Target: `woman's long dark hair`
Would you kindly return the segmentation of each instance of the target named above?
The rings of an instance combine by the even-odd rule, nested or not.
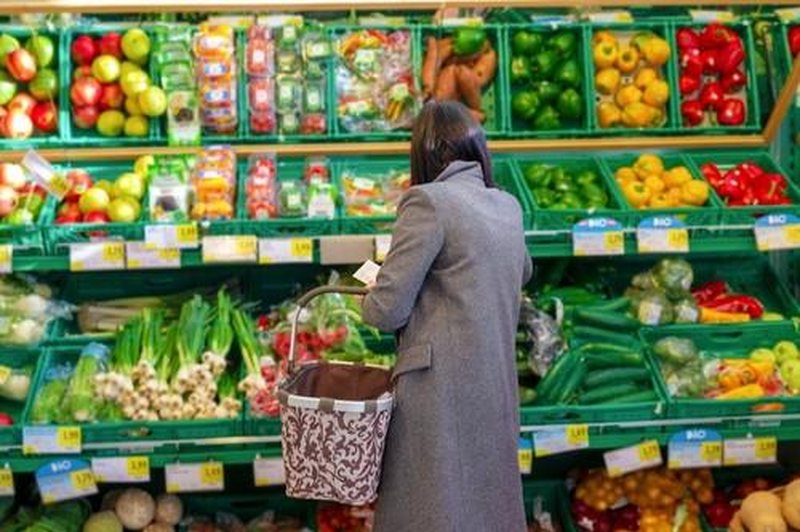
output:
[[[485,135],[480,125],[474,120],[465,106],[456,101],[429,101],[423,107],[414,124],[411,143],[411,181],[413,186],[433,182],[449,164],[455,161],[478,162],[482,168],[484,182],[487,187],[495,187],[492,176],[490,156],[488,152]]]

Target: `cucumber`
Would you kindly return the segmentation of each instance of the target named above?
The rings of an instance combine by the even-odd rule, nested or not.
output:
[[[593,371],[587,374],[583,382],[584,388],[594,388],[609,384],[625,382],[648,381],[650,378],[650,371],[646,368],[614,367],[616,368],[601,369]]]
[[[592,342],[581,345],[577,350],[577,351],[583,354],[588,355],[595,353],[607,353],[612,352],[625,353],[629,353],[632,351],[630,347],[626,346],[621,346],[616,344],[597,342]]]
[[[615,351],[611,352],[592,352],[584,354],[584,358],[590,370],[599,368],[622,367],[632,367],[639,368],[644,367],[644,359],[641,352],[628,350],[628,351],[619,352]]]
[[[589,306],[588,308],[592,310],[598,311],[602,310],[603,311],[615,312],[627,310],[630,306],[630,298],[623,296],[609,300],[605,300]]]
[[[580,308],[575,311],[574,317],[575,321],[588,325],[620,332],[635,332],[642,326],[638,320],[616,312],[584,308]]]
[[[576,305],[583,305],[595,303],[602,299],[600,295],[581,287],[575,287],[570,286],[557,288],[541,293],[539,299],[543,300],[553,298],[559,299],[565,306]]]
[[[560,404],[566,404],[571,402],[584,379],[587,371],[585,364],[580,359],[558,392],[555,403]]]
[[[635,384],[631,383],[623,383],[621,384],[612,384],[598,387],[584,392],[579,395],[579,400],[580,404],[593,404],[608,401],[616,397],[629,395],[642,392],[641,388]]]
[[[634,349],[640,349],[642,344],[634,337],[630,335],[609,331],[595,327],[582,325],[578,325],[573,328],[573,336],[584,340],[610,343]]]
[[[572,372],[579,357],[575,352],[567,352],[556,359],[536,387],[537,401],[540,400],[544,403],[550,402],[555,391],[558,390],[559,386],[567,377]]]
[[[631,403],[650,402],[658,400],[658,396],[654,390],[645,390],[647,391],[642,391],[625,395],[621,395],[606,402],[609,404],[620,404]]]

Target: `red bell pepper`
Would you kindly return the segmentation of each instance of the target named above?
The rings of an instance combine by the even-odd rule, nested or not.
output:
[[[749,183],[755,183],[759,178],[765,174],[764,170],[761,167],[754,163],[749,161],[745,161],[747,162],[740,163],[737,167]]]
[[[781,174],[775,173],[768,173],[760,176],[753,182],[752,188],[757,200],[759,204],[772,205],[781,198],[785,197],[785,192],[787,188],[787,181]]]
[[[719,72],[718,65],[718,57],[717,50],[703,50],[700,55],[700,60],[702,64],[703,73],[711,75],[712,74],[716,74]]]
[[[719,194],[730,200],[738,200],[744,198],[745,193],[748,189],[745,182],[745,178],[742,176],[741,171],[735,168],[724,174],[723,179],[718,188],[716,189]]]
[[[703,122],[704,118],[704,112],[702,106],[698,100],[686,100],[681,103],[681,113],[685,124],[689,126],[696,126]]]
[[[679,82],[679,90],[682,95],[689,95],[694,93],[700,88],[701,84],[701,80],[699,76],[691,76],[685,73],[680,75]]]
[[[729,98],[723,100],[717,105],[716,110],[717,121],[719,124],[735,126],[744,124],[746,116],[746,110],[743,100],[736,98]]]
[[[788,34],[788,38],[789,46],[791,53],[793,57],[800,53],[800,26],[794,26],[789,29]]]
[[[724,99],[724,95],[721,87],[719,83],[715,81],[704,84],[699,96],[700,103],[704,110],[717,109]]]
[[[690,48],[692,49],[681,50],[680,57],[680,65],[683,73],[695,77],[700,77],[703,72],[703,63],[701,57],[701,52],[699,48]]]
[[[725,281],[716,280],[705,283],[692,290],[691,293],[697,303],[701,304],[712,300],[729,292],[730,289],[728,285]]]
[[[13,418],[9,415],[5,413],[0,413],[0,426],[10,426],[14,424],[14,422]]]
[[[716,66],[719,72],[723,74],[734,71],[745,60],[745,51],[741,41],[737,39],[726,44],[718,51],[716,59]]]
[[[700,168],[701,171],[706,180],[707,180],[716,190],[723,180],[723,177],[717,166],[713,163],[704,163]]]
[[[747,82],[747,77],[744,71],[737,69],[733,70],[733,71],[725,73],[722,77],[720,83],[723,90],[726,94],[732,94],[737,92],[745,86]]]
[[[756,298],[751,296],[740,294],[726,294],[718,297],[713,300],[702,303],[700,306],[722,312],[739,313],[747,313],[752,319],[758,319],[764,314],[764,305]]]
[[[700,48],[701,44],[700,38],[696,32],[690,28],[684,27],[677,30],[676,35],[677,46],[680,50]]]
[[[732,41],[738,39],[738,35],[731,29],[719,23],[713,22],[704,27],[699,36],[700,41],[702,48],[711,49],[719,48]]]

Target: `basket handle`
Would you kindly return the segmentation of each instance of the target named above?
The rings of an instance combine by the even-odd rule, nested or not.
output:
[[[298,322],[301,311],[314,299],[319,296],[332,293],[358,295],[365,295],[369,293],[369,289],[364,287],[332,286],[322,286],[313,289],[300,296],[297,301],[297,308],[292,319],[289,354],[288,361],[288,370],[289,374],[293,373],[295,361],[295,357],[296,339]]]

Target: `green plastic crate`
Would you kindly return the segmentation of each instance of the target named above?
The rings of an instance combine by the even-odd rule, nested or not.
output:
[[[68,94],[72,84],[73,69],[77,66],[73,64],[69,51],[74,40],[81,35],[89,35],[93,37],[98,37],[111,31],[116,31],[123,35],[126,30],[140,26],[152,40],[153,32],[148,27],[135,23],[128,24],[112,23],[101,23],[92,25],[76,26],[68,30],[65,39],[65,56],[70,59],[63,60],[62,73],[62,91],[68,95],[61,105],[65,108],[63,126],[64,138],[69,145],[75,147],[106,147],[148,145],[157,144],[163,141],[161,126],[162,118],[149,119],[149,130],[147,135],[143,137],[127,137],[123,135],[116,137],[106,137],[101,135],[96,128],[88,129],[80,129],[73,123],[71,105]],[[156,73],[154,63],[148,57],[148,65],[143,68],[154,82]],[[122,113],[126,115],[123,104]],[[64,82],[70,80],[69,84]]]
[[[43,232],[43,225],[46,220],[48,215],[48,211],[52,209],[53,198],[49,196],[44,201],[37,218],[32,224],[24,225],[14,225],[0,222],[0,243],[13,245],[13,254],[16,256],[35,255],[44,255],[46,251],[46,241]]]
[[[408,31],[411,39],[411,73],[419,72],[421,66],[422,48],[418,26],[409,24],[398,26],[388,22],[384,24],[356,25],[328,25],[328,29],[335,56],[332,61],[332,69],[329,98],[333,127],[328,135],[329,139],[345,141],[368,141],[391,140],[402,140],[410,138],[410,128],[385,131],[348,131],[342,125],[338,115],[338,90],[336,82],[337,72],[342,59],[338,56],[339,39],[346,35],[362,30],[375,29],[388,32],[397,31]],[[414,76],[414,86],[418,95],[420,90],[418,76]],[[420,109],[419,97],[414,102],[414,115]]]
[[[30,368],[31,384],[26,399],[21,402],[0,398],[0,411],[10,416],[14,420],[14,424],[10,426],[0,426],[0,445],[12,445],[21,443],[23,417],[23,413],[29,408],[35,395],[33,385],[35,373],[42,359],[42,350],[37,349],[5,348],[0,353],[0,365],[15,369]]]
[[[744,90],[747,115],[745,122],[738,126],[700,125],[695,127],[683,126],[680,117],[680,102],[683,101],[678,90],[677,82],[673,87],[673,94],[680,96],[676,100],[676,116],[682,134],[705,134],[718,135],[729,133],[760,132],[761,128],[761,112],[755,63],[756,48],[753,37],[751,25],[749,19],[743,19],[742,21],[725,25],[736,31],[742,39],[746,54],[745,60],[741,66],[747,77],[747,84]],[[694,23],[677,23],[672,26],[670,45],[673,51],[670,62],[677,79],[680,74],[678,49],[675,35],[678,29],[685,27],[700,31],[705,25]]]
[[[785,81],[792,69],[794,61],[789,45],[789,29],[797,25],[797,23],[784,23],[780,22],[773,25],[778,29],[771,34],[773,41],[772,46],[774,47],[778,60],[781,77],[781,82]]]
[[[34,127],[34,133],[30,138],[17,140],[5,138],[0,138],[0,150],[20,150],[28,148],[36,148],[57,147],[61,145],[65,136],[65,125],[69,119],[69,112],[67,108],[69,100],[69,90],[65,83],[64,67],[62,66],[69,54],[65,43],[66,39],[65,31],[51,28],[38,28],[32,29],[24,26],[3,24],[0,28],[0,34],[6,34],[15,37],[23,47],[27,39],[34,34],[50,37],[54,47],[54,58],[49,68],[55,71],[58,81],[58,93],[53,100],[58,108],[58,118],[59,126],[57,132],[50,134],[37,133]],[[27,91],[22,89],[28,85],[28,83],[19,84],[18,94]]]
[[[788,205],[768,206],[750,206],[732,207],[726,206],[720,199],[721,211],[721,224],[726,225],[735,225],[746,226],[753,225],[758,217],[770,214],[789,214],[800,215],[800,188],[790,177],[789,173],[765,151],[741,152],[726,151],[724,152],[712,152],[689,155],[688,158],[697,169],[696,175],[703,176],[699,169],[704,163],[713,163],[717,165],[723,175],[728,170],[741,163],[749,161],[758,164],[767,172],[776,172],[782,174],[787,180],[787,193],[793,204]]]
[[[653,345],[660,339],[671,336],[692,339],[700,351],[716,355],[720,358],[747,358],[752,350],[763,347],[770,348],[782,340],[800,341],[794,326],[789,323],[761,323],[727,328],[699,328],[695,326],[680,326],[643,330],[641,335],[647,346],[647,353],[655,365],[659,365],[658,358],[652,351]],[[719,400],[696,398],[680,398],[671,396],[664,380],[659,371],[657,377],[659,388],[667,399],[667,411],[670,418],[690,418],[747,416],[760,414],[767,415],[782,411],[796,411],[800,406],[800,398],[791,396],[766,397],[755,399],[741,399]]]
[[[643,31],[651,31],[670,43],[670,29],[667,23],[638,21],[633,23],[593,24],[589,25],[585,35],[585,48],[587,56],[587,65],[589,81],[590,95],[593,101],[590,105],[591,129],[593,134],[597,136],[605,136],[614,135],[633,136],[640,135],[645,131],[648,135],[675,134],[680,124],[676,112],[677,78],[676,67],[673,60],[669,60],[661,68],[661,78],[667,82],[670,94],[664,110],[665,117],[661,126],[641,128],[620,126],[605,128],[600,127],[597,117],[597,104],[602,100],[595,87],[595,78],[597,71],[594,62],[592,40],[595,33],[601,31],[610,31],[619,39],[623,38],[628,39],[633,37],[637,33]],[[671,57],[675,56],[675,48],[671,43]]]
[[[240,436],[243,432],[243,417],[240,413],[238,417],[231,419],[186,420],[166,421],[103,421],[81,424],[83,443],[136,441],[186,440]],[[67,363],[74,365],[80,356],[82,345],[49,348],[44,354],[44,359],[39,365],[32,382],[34,396],[38,394],[47,381],[48,370],[56,365]],[[24,425],[31,425],[31,415],[34,401],[30,400],[23,414]]]
[[[566,532],[575,532],[576,528],[569,511],[569,501],[570,497],[564,480],[525,480],[523,484],[523,494],[526,518],[530,524],[537,511],[550,513],[553,524],[560,523],[560,529]]]
[[[298,519],[302,525],[311,528],[315,527],[317,502],[313,501],[288,498],[283,491],[274,490],[261,490],[256,493],[231,493],[227,489],[225,494],[195,494],[181,495],[185,515],[206,516],[213,517],[216,513],[238,516],[246,525],[248,521],[254,519],[267,512],[274,512],[277,518],[290,517]],[[182,532],[186,532],[190,529],[184,524],[180,524],[178,530]],[[242,480],[250,485],[252,480]]]
[[[502,71],[503,91],[504,95],[503,104],[508,107],[504,110],[507,117],[507,133],[517,138],[544,137],[556,137],[560,138],[586,136],[589,132],[590,117],[594,110],[587,95],[592,94],[592,79],[589,73],[589,64],[592,55],[586,49],[585,27],[577,23],[568,22],[557,26],[538,24],[512,24],[507,26],[504,33],[503,51],[504,60],[499,64]],[[555,32],[568,32],[576,36],[577,42],[577,58],[581,75],[580,86],[576,89],[583,99],[583,115],[577,119],[567,119],[563,121],[562,127],[552,130],[535,130],[522,118],[515,116],[512,106],[512,98],[517,91],[525,89],[524,85],[515,84],[511,82],[510,65],[513,57],[512,46],[514,35],[522,30],[543,35],[545,40],[553,36]]]
[[[146,193],[141,203],[142,209],[139,222],[129,223],[85,223],[57,225],[56,221],[58,205],[52,201],[43,220],[45,240],[50,254],[63,256],[69,254],[69,244],[82,243],[99,240],[120,241],[144,241],[144,229],[147,218],[147,197]],[[82,169],[87,171],[95,182],[103,180],[112,181],[122,174],[133,170],[130,163],[94,163],[83,165],[74,163],[63,169]]]
[[[616,171],[622,167],[632,167],[638,156],[634,153],[624,155],[611,155],[602,159],[600,164],[611,186],[628,212],[628,220],[633,228],[644,220],[651,217],[672,216],[678,218],[690,228],[694,226],[714,226],[720,223],[722,204],[712,187],[709,186],[709,199],[703,207],[681,207],[658,209],[636,209],[628,202],[614,176]],[[695,179],[704,181],[702,174],[684,155],[675,153],[657,153],[664,163],[665,170],[680,166],[686,167]]]
[[[280,217],[262,220],[252,220],[248,218],[247,201],[248,160],[240,160],[238,166],[238,186],[236,210],[241,232],[259,237],[285,237],[330,235],[338,233],[338,221],[335,216],[331,219],[304,217]],[[305,160],[298,158],[278,158],[276,164],[277,173],[276,177],[278,182],[293,182],[302,183],[305,169]],[[333,164],[329,163],[328,167],[331,174]]]
[[[505,114],[509,108],[510,104],[507,100],[508,95],[505,78],[505,69],[501,66],[510,61],[506,54],[504,43],[504,33],[502,25],[485,24],[481,27],[486,31],[487,37],[497,55],[498,67],[493,80],[482,90],[481,101],[481,108],[485,118],[482,126],[489,137],[501,136],[505,131]],[[438,39],[452,35],[454,28],[448,28],[440,26],[424,25],[420,27],[420,41],[419,52],[421,60],[416,66],[417,77],[421,79],[421,70],[427,48],[426,43],[428,37],[434,37]]]
[[[599,159],[593,157],[577,156],[566,158],[561,156],[541,155],[525,155],[514,158],[511,162],[511,166],[524,195],[530,203],[532,214],[531,223],[526,226],[534,230],[571,230],[573,226],[581,220],[593,217],[613,218],[625,226],[629,215],[627,210],[615,191],[609,178],[604,172]],[[556,210],[542,207],[537,204],[535,196],[528,186],[525,176],[526,168],[533,164],[543,164],[549,166],[561,167],[568,173],[580,172],[586,170],[593,170],[597,175],[601,185],[608,195],[608,207],[599,209],[570,209]],[[569,239],[572,235],[564,233],[564,238]]]

